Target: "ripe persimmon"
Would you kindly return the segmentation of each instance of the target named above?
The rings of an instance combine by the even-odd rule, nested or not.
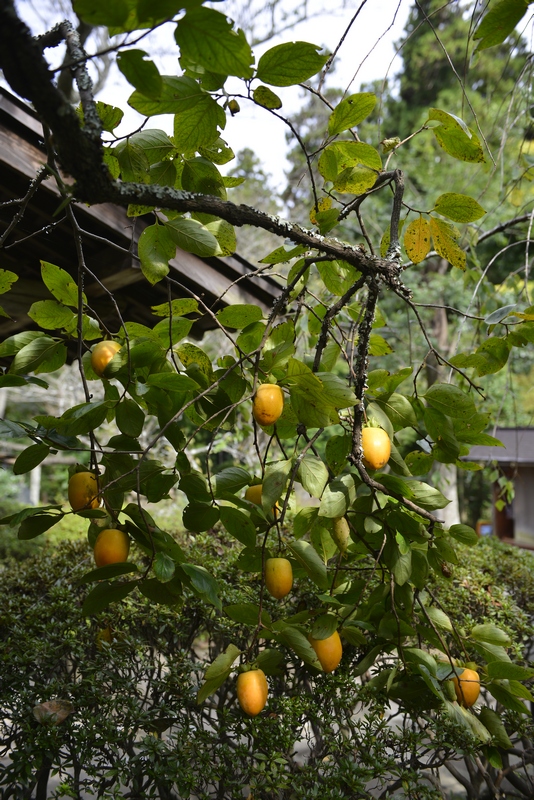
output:
[[[480,680],[478,672],[467,668],[462,671],[460,675],[453,678],[454,687],[458,703],[468,708],[474,704],[478,698],[480,690]]]
[[[68,489],[68,497],[70,505],[75,512],[87,509],[97,509],[100,505],[100,499],[98,496],[99,489],[98,482],[94,474],[88,471],[74,473],[69,480]]]
[[[268,693],[268,686],[265,674],[262,669],[252,669],[238,675],[236,687],[237,697],[242,710],[249,716],[257,716],[263,709],[267,701]]]
[[[366,467],[374,470],[383,468],[387,463],[391,454],[391,442],[388,434],[383,428],[377,427],[364,427],[362,430],[362,440],[363,462]]]
[[[104,529],[99,533],[94,546],[94,559],[97,567],[101,567],[110,564],[123,562],[127,561],[129,552],[130,542],[129,537],[127,533],[118,529]]]
[[[293,583],[293,578],[292,565],[288,559],[281,557],[268,558],[265,563],[265,584],[267,589],[272,596],[277,599],[281,599],[287,595],[291,590]]]
[[[91,353],[91,366],[93,370],[100,378],[105,377],[104,373],[109,363],[117,352],[121,349],[121,345],[117,342],[112,340],[106,340],[95,345]]]
[[[276,384],[265,383],[258,386],[253,402],[253,415],[256,421],[263,426],[274,424],[282,414],[284,403],[284,396],[281,388]]]
[[[248,487],[245,493],[245,499],[257,505],[261,506],[262,502],[262,484],[256,484]]]
[[[308,639],[315,652],[324,672],[328,673],[334,671],[340,663],[342,655],[342,643],[338,632],[334,631],[330,636],[324,639],[315,639],[310,635]]]

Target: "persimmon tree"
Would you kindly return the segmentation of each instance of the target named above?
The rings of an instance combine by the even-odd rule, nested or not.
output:
[[[0,6],[0,65],[13,91],[32,102],[45,128],[49,158],[36,180],[55,179],[80,257],[72,274],[42,260],[42,278],[52,297],[28,308],[36,328],[7,338],[0,346],[6,366],[0,386],[19,386],[61,368],[67,357],[66,343],[75,339],[85,400],[57,417],[42,415],[27,423],[4,421],[1,433],[31,441],[14,464],[16,473],[29,471],[55,450],[86,451],[99,486],[102,508],[76,511],[87,519],[92,546],[100,529],[120,528],[131,537],[144,558],[97,568],[83,578],[94,586],[84,604],[91,615],[137,591],[157,604],[175,605],[190,591],[251,630],[246,649],[230,642],[207,670],[197,698],[201,704],[239,669],[260,668],[268,675],[283,672],[285,659],[302,660],[315,675],[323,670],[311,643],[339,634],[354,678],[370,671],[375,688],[410,710],[415,724],[430,726],[443,714],[477,738],[488,762],[497,768],[510,741],[499,712],[525,713],[533,670],[510,656],[508,633],[486,620],[461,629],[430,587],[429,576],[450,577],[460,549],[478,544],[475,530],[461,523],[446,529],[439,514],[449,501],[431,482],[435,463],[475,470],[468,458],[472,444],[500,444],[486,432],[489,423],[477,378],[503,369],[512,348],[522,348],[534,341],[534,307],[504,308],[474,322],[488,334],[477,350],[446,359],[433,342],[411,293],[419,265],[433,250],[455,270],[476,270],[476,238],[486,212],[474,196],[450,191],[447,163],[457,160],[467,172],[492,160],[477,120],[460,118],[456,109],[430,108],[423,125],[404,139],[361,141],[357,130],[374,112],[377,100],[373,91],[356,92],[331,106],[319,149],[304,154],[314,188],[309,228],[231,201],[232,181],[218,169],[234,157],[223,136],[227,113],[237,113],[238,104],[252,102],[290,124],[283,105],[283,88],[305,83],[330,68],[330,55],[303,41],[272,46],[257,61],[247,39],[220,10],[165,0],[75,1],[78,16],[123,37],[114,48],[119,68],[134,90],[127,101],[145,120],[131,136],[114,137],[123,110],[95,101],[84,49],[69,21],[34,38],[8,0]],[[170,301],[152,309],[157,320],[152,328],[117,314],[115,328],[103,327],[84,295],[84,280],[98,277],[84,262],[84,236],[77,222],[77,203],[106,202],[127,208],[129,216],[149,215],[151,221],[140,236],[137,257],[148,283],[167,282]],[[199,533],[220,525],[241,545],[240,569],[262,575],[267,558],[289,558],[296,580],[310,580],[313,588],[305,608],[295,607],[287,594],[276,617],[264,611],[265,581],[261,579],[258,600],[221,607],[217,583],[150,515],[145,505],[167,499],[171,492],[185,498],[184,527]],[[203,257],[233,253],[236,226],[249,225],[281,237],[278,248],[262,255],[257,276],[276,268],[281,290],[269,314],[251,303],[215,309],[183,291],[168,272],[177,247]],[[451,371],[451,380],[427,385],[423,362],[393,370],[381,369],[379,357],[390,352],[381,300],[397,303],[416,324],[428,355]],[[404,142],[417,134],[442,156],[440,178],[430,207],[415,210],[407,193],[402,165]],[[216,470],[210,448],[240,417],[249,421],[257,464],[254,472],[237,463]],[[472,26],[481,48],[502,42],[521,17],[526,4],[501,0]],[[165,77],[141,47],[142,32],[163,24],[173,25],[182,74]],[[4,519],[25,539],[39,536],[72,511],[54,505],[28,509]],[[72,108],[58,89],[44,55],[64,42],[80,95],[80,107]],[[251,418],[253,398],[261,384],[274,384],[283,391],[283,411],[272,425],[261,425]],[[382,471],[365,467],[361,429],[379,425],[388,435],[392,454]],[[104,337],[122,345],[103,372],[104,399],[91,399],[91,346]],[[484,702],[468,709],[455,700],[453,678],[475,666],[482,680]],[[222,348],[215,358],[188,339],[194,320],[207,314],[221,333]],[[376,195],[389,209],[389,222],[376,241],[365,217]],[[207,434],[211,443],[201,471],[187,457],[191,443]],[[151,126],[150,118],[162,114],[173,115],[173,135]],[[295,509],[294,491],[298,483],[315,504]],[[24,197],[0,242],[13,235],[24,210]],[[154,456],[163,439],[175,450],[170,462]],[[104,442],[101,425],[115,420],[119,434]],[[262,483],[260,503],[244,497],[245,488]],[[349,227],[358,228],[361,242],[352,245],[342,233]],[[0,284],[5,292],[18,276],[3,270]],[[154,431],[145,447],[138,440],[149,425]],[[406,431],[415,432],[417,443],[405,448]],[[473,235],[466,249],[458,224]],[[499,227],[528,223],[529,213]]]

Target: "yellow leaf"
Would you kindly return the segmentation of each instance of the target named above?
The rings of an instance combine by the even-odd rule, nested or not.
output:
[[[447,260],[450,264],[463,270],[466,270],[466,254],[457,244],[457,240],[459,233],[455,226],[443,220],[431,216],[430,223],[434,247],[438,254]]]
[[[408,224],[404,237],[404,245],[408,256],[414,264],[421,262],[426,256],[430,250],[431,232],[430,225],[426,219],[420,217]]]

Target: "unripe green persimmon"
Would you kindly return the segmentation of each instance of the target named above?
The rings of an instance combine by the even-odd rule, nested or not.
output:
[[[350,539],[350,530],[348,522],[345,517],[339,517],[334,519],[332,532],[332,536],[337,546],[342,554],[346,554]]]

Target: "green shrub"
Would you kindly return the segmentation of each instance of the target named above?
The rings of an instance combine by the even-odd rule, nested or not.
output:
[[[75,582],[92,564],[86,543],[67,542],[53,550],[47,548],[25,562],[5,561],[0,588],[0,667],[1,671],[0,786],[5,798],[79,797],[82,791],[103,798],[117,797],[214,800],[247,797],[284,800],[385,797],[442,798],[441,790],[426,778],[431,766],[474,753],[475,740],[444,716],[431,728],[438,733],[431,741],[425,733],[431,715],[410,715],[409,701],[391,707],[380,689],[383,664],[374,666],[369,682],[353,677],[356,649],[347,644],[341,666],[331,675],[314,675],[289,655],[285,673],[271,677],[268,707],[258,718],[245,718],[237,705],[233,678],[223,684],[219,691],[199,706],[195,698],[206,665],[231,642],[244,647],[248,631],[191,594],[177,607],[158,606],[135,594],[96,617],[86,618],[80,609],[88,588]],[[526,642],[531,635],[534,598],[531,555],[485,541],[469,552],[471,562],[457,567],[454,579],[435,586],[436,597],[453,591],[457,604],[456,625],[466,624],[489,609],[498,625],[519,631]],[[230,543],[214,531],[181,542],[219,578],[224,605],[255,599],[260,579],[223,564],[219,552]],[[75,710],[63,723],[38,722],[31,710],[40,704],[57,699],[70,702]],[[516,738],[533,734],[528,723],[508,714],[508,732]],[[287,603],[288,612],[306,601],[307,581],[303,578]],[[276,601],[266,600],[266,608],[280,608]]]

